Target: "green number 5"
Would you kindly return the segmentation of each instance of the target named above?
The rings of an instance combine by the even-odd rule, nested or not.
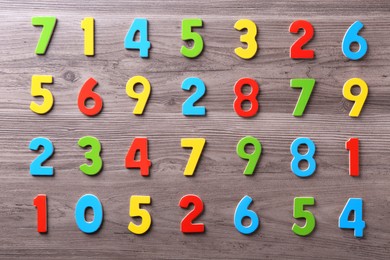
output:
[[[314,230],[316,223],[314,215],[310,211],[306,210],[304,210],[304,206],[307,205],[314,205],[315,201],[313,197],[297,197],[295,198],[294,199],[294,204],[293,217],[296,218],[303,218],[307,221],[306,222],[305,226],[301,227],[295,223],[294,223],[292,227],[292,231],[296,234],[300,236],[306,236],[308,235]]]
[[[101,171],[103,163],[101,157],[100,158],[101,149],[101,145],[98,139],[94,137],[90,136],[85,136],[81,138],[80,138],[78,142],[78,145],[83,148],[84,148],[90,145],[91,149],[90,151],[85,153],[85,158],[92,161],[92,165],[85,164],[80,165],[80,169],[84,174],[89,175],[95,175]]]
[[[302,90],[293,113],[294,116],[302,116],[305,109],[310,98],[313,89],[315,84],[315,79],[291,79],[290,84],[291,88],[302,88]]]
[[[192,28],[195,27],[200,27],[200,29],[203,25],[203,21],[201,19],[197,18],[198,19],[183,19],[182,22],[182,39],[183,41],[192,40],[193,42],[193,47],[194,48],[190,49],[185,46],[182,46],[180,51],[183,56],[190,58],[194,58],[196,57],[202,52],[203,48],[203,40],[200,34],[196,33],[197,32],[192,32]]]

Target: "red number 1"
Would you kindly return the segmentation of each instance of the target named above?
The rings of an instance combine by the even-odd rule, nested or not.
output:
[[[345,147],[348,151],[349,149],[349,175],[355,177],[359,176],[359,139],[357,138],[351,138],[345,143]]]
[[[37,232],[42,233],[46,233],[47,231],[47,198],[46,194],[39,194],[34,198],[33,202],[34,206],[37,208]]]

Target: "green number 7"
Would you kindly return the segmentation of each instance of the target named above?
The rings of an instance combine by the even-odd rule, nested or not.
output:
[[[301,227],[294,223],[292,227],[292,231],[296,234],[300,236],[306,236],[310,234],[314,229],[316,224],[315,218],[312,212],[308,211],[309,210],[304,210],[304,206],[307,205],[314,205],[315,201],[313,197],[295,197],[294,200],[293,217],[296,218],[303,218],[307,221],[306,222],[305,226]]]
[[[35,51],[35,53],[41,55],[45,54],[55,28],[56,24],[56,17],[33,17],[32,20],[32,25],[35,26],[43,26],[42,31],[38,42]]]
[[[302,116],[310,97],[315,84],[315,79],[292,79],[291,78],[290,83],[291,88],[302,88],[302,90],[297,102],[297,103],[293,112],[293,116]]]

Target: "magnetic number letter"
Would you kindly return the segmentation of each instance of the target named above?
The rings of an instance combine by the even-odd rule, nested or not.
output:
[[[185,79],[182,83],[182,89],[188,91],[193,87],[197,88],[196,89],[195,93],[190,96],[182,105],[182,111],[183,115],[190,116],[204,116],[206,113],[206,108],[203,106],[194,106],[195,103],[199,101],[205,93],[206,91],[206,87],[202,80],[199,79],[199,78],[192,77]]]
[[[42,233],[46,233],[47,231],[47,198],[46,194],[39,194],[34,198],[33,202],[34,206],[37,208],[37,232]]]
[[[151,225],[152,220],[150,215],[148,211],[140,208],[141,204],[151,204],[151,197],[149,196],[136,196],[134,195],[130,197],[129,217],[138,217],[142,219],[141,225],[137,225],[132,222],[129,223],[128,228],[129,231],[135,234],[143,234],[148,231]]]
[[[313,50],[303,50],[302,47],[306,44],[313,38],[314,34],[314,29],[311,23],[307,21],[303,20],[299,20],[295,21],[291,24],[289,29],[291,34],[292,33],[297,34],[301,28],[304,32],[303,36],[296,41],[294,43],[291,47],[290,50],[290,58],[295,59],[313,59],[315,54]]]
[[[313,157],[315,153],[315,145],[313,141],[308,138],[304,137],[302,137],[295,139],[292,143],[290,149],[291,153],[293,156],[293,158],[291,162],[291,169],[293,173],[299,177],[308,177],[312,175],[315,171],[316,169],[316,162],[314,158]],[[306,154],[301,155],[298,151],[299,146],[303,144],[304,144],[306,145],[308,150]],[[299,167],[299,162],[303,160],[306,160],[308,164],[308,168],[305,170],[301,170]]]
[[[103,210],[102,205],[98,198],[94,195],[90,194],[84,194],[78,201],[76,205],[75,212],[75,220],[78,227],[81,231],[88,234],[96,232],[100,227],[102,223],[103,219]],[[92,208],[94,215],[93,219],[90,223],[85,220],[85,212],[87,208]]]
[[[94,35],[94,18],[92,17],[85,17],[81,22],[81,27],[84,31],[84,54],[87,56],[94,56],[95,52],[94,51],[94,44],[95,46],[94,40],[95,36]]]
[[[343,95],[347,100],[354,101],[355,103],[352,108],[349,114],[350,117],[357,117],[359,116],[364,104],[366,99],[368,95],[368,87],[366,83],[366,82],[359,78],[351,78],[344,84],[343,89]],[[357,95],[353,95],[351,90],[353,86],[359,86],[360,88],[360,93]]]
[[[346,204],[343,210],[340,215],[339,220],[339,228],[342,229],[354,229],[354,236],[358,238],[364,237],[363,236],[363,232],[366,226],[365,222],[363,219],[363,200],[360,198],[350,198]],[[354,220],[352,221],[349,220],[349,216],[353,211],[354,213]]]
[[[94,116],[100,113],[103,107],[103,101],[100,95],[93,91],[94,88],[97,87],[98,83],[94,78],[89,78],[84,84],[80,90],[78,98],[78,106],[80,111],[84,114],[88,116]],[[91,98],[94,102],[94,106],[90,108],[86,106],[86,101]]]
[[[38,42],[35,51],[35,53],[41,55],[45,54],[46,51],[49,44],[55,28],[56,24],[56,17],[33,17],[32,20],[32,25],[35,26],[43,26],[42,31]]]
[[[358,60],[362,58],[367,52],[368,48],[368,46],[367,42],[362,36],[358,35],[359,31],[364,27],[363,23],[359,21],[355,21],[348,29],[344,36],[342,43],[342,51],[344,55],[348,58],[352,60]],[[351,51],[350,47],[352,43],[356,42],[359,46],[359,50],[355,52]]]
[[[148,58],[149,56],[149,49],[151,48],[151,44],[148,40],[148,20],[144,18],[135,18],[127,34],[126,35],[124,42],[124,47],[127,49],[138,49],[140,52],[140,57],[144,58]],[[136,43],[135,39],[136,33],[138,31],[140,35],[140,39]]]
[[[52,156],[54,152],[54,147],[52,143],[49,139],[42,137],[38,137],[33,139],[32,139],[29,145],[29,149],[33,151],[38,151],[39,147],[43,147],[43,151],[30,165],[30,174],[36,176],[51,176],[55,173],[53,167],[49,166],[42,166],[42,164]]]
[[[92,136],[85,136],[81,138],[80,138],[78,142],[78,145],[83,148],[84,148],[90,145],[91,149],[90,151],[85,153],[85,158],[91,161],[92,163],[91,165],[85,164],[80,165],[80,169],[84,174],[89,175],[95,175],[101,171],[103,164],[102,160],[100,156],[101,149],[101,145],[98,139]]]
[[[191,40],[193,41],[193,45],[192,49],[187,48],[186,46],[182,46],[180,51],[182,55],[188,58],[194,58],[198,56],[199,56],[203,49],[203,40],[200,34],[196,33],[197,32],[192,32],[192,28],[196,27],[200,28],[203,27],[203,21],[200,19],[183,19],[182,22],[182,40],[185,41]]]
[[[142,115],[145,108],[151,92],[151,86],[149,82],[145,77],[139,76],[135,76],[131,78],[127,81],[126,88],[126,92],[129,97],[137,100],[137,103],[133,110],[133,114],[138,115]],[[143,87],[143,91],[139,93],[135,92],[135,85],[140,83]]]
[[[191,211],[182,219],[181,224],[181,232],[186,233],[203,233],[205,230],[205,225],[202,223],[198,223],[194,224],[193,221],[203,212],[204,206],[202,200],[198,196],[191,194],[182,197],[179,203],[179,206],[184,209],[188,208],[190,204],[193,204],[194,206],[193,210]]]
[[[148,139],[145,137],[135,137],[129,149],[125,159],[125,167],[128,168],[139,168],[140,170],[140,174],[143,176],[149,176],[149,167],[150,169],[152,163],[151,162],[148,158]],[[140,158],[141,159],[137,161],[135,160],[137,152],[139,152]]]
[[[301,227],[295,223],[294,223],[292,227],[292,231],[296,234],[300,236],[306,236],[308,235],[314,230],[316,223],[314,215],[310,211],[306,210],[304,210],[304,206],[307,205],[314,205],[315,201],[313,197],[295,197],[294,200],[293,217],[296,218],[304,218],[306,221],[305,226]]]
[[[255,169],[261,154],[262,150],[262,146],[260,142],[255,138],[251,136],[246,136],[239,141],[237,145],[236,150],[238,156],[243,159],[248,160],[248,163],[243,173],[245,175],[252,175]],[[248,153],[245,151],[245,147],[250,144],[253,145],[254,149],[253,153]]]
[[[240,41],[247,44],[247,48],[245,49],[241,47],[237,47],[234,51],[235,51],[236,55],[243,59],[250,59],[255,56],[256,52],[257,52],[258,46],[257,41],[256,43],[257,28],[256,24],[252,21],[247,19],[240,19],[235,23],[234,28],[239,31],[245,29],[247,30],[247,34],[243,35],[240,36]]]
[[[297,102],[297,103],[293,112],[293,116],[302,116],[304,112],[311,95],[313,89],[315,84],[315,79],[291,79],[290,84],[291,88],[302,88],[302,90]]]
[[[45,114],[49,112],[52,108],[54,103],[54,98],[51,92],[47,89],[42,88],[42,84],[52,84],[53,82],[53,77],[49,75],[34,75],[32,76],[31,85],[31,95],[34,97],[43,97],[43,101],[41,105],[39,105],[35,102],[31,100],[30,107],[31,111],[32,111],[38,114]]]
[[[355,177],[359,176],[359,139],[357,138],[351,138],[345,143],[345,147],[348,151],[349,149],[349,175]]]
[[[193,176],[195,170],[199,160],[204,147],[206,142],[206,139],[202,138],[182,138],[181,141],[181,147],[186,148],[192,148],[192,152],[191,153],[185,169],[184,171],[184,175],[187,176]]]
[[[234,218],[234,224],[237,230],[241,233],[247,235],[251,234],[257,230],[259,226],[259,218],[255,212],[249,209],[249,207],[252,202],[253,201],[251,197],[246,195],[241,200],[238,204],[235,211]],[[242,222],[244,218],[248,218],[251,220],[251,224],[248,226],[244,226]]]
[[[256,81],[250,78],[241,78],[235,83],[234,90],[236,97],[233,104],[235,112],[240,116],[243,117],[251,117],[257,114],[259,107],[258,101],[257,100],[257,96],[259,92],[259,86]],[[249,85],[251,88],[251,92],[247,95],[242,94],[242,89],[245,85]],[[247,111],[243,110],[242,105],[243,101],[249,101],[251,105],[250,109],[246,110]]]

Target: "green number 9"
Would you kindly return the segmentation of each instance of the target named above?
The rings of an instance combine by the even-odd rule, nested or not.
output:
[[[236,150],[238,156],[243,159],[248,160],[248,163],[243,173],[245,175],[252,175],[256,167],[258,161],[260,157],[262,151],[262,147],[260,142],[255,138],[251,136],[246,136],[239,141],[237,145]],[[252,144],[254,147],[254,151],[251,153],[246,153],[245,148],[248,144]]]

